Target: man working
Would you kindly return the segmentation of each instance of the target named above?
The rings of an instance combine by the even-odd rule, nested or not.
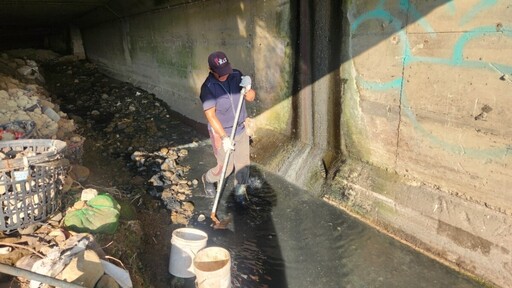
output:
[[[234,150],[230,157],[226,172],[226,177],[230,175],[234,167],[235,175],[235,200],[242,205],[247,200],[246,189],[249,178],[250,152],[249,147],[249,137],[246,132],[244,122],[247,116],[244,102],[237,124],[234,125],[237,107],[242,98],[251,102],[255,99],[256,93],[251,87],[251,80],[249,76],[244,76],[239,70],[233,69],[225,53],[218,51],[210,54],[208,58],[210,73],[202,85],[200,97],[208,124],[208,129],[217,165],[206,172],[202,177],[206,197],[215,197],[215,187],[214,183],[219,181],[222,173],[224,159],[227,151]],[[229,138],[232,129],[236,129],[234,141]],[[243,90],[246,95],[241,95]]]

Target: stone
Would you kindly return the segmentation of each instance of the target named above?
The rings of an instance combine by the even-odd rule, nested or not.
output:
[[[98,191],[95,189],[90,188],[82,190],[81,196],[81,200],[83,201],[87,201],[97,196],[98,195]]]
[[[40,257],[34,254],[32,254],[24,256],[17,261],[16,260],[15,266],[22,269],[26,270],[31,271],[32,268],[35,262],[41,259]]]
[[[69,175],[75,180],[79,182],[86,181],[90,174],[90,170],[86,167],[81,165],[75,164],[73,165],[72,165]]]
[[[115,279],[110,276],[106,274],[104,274],[95,285],[95,288],[116,288],[120,287],[118,283],[115,280]]]
[[[73,178],[68,175],[66,175],[64,179],[64,180],[62,191],[64,192],[69,192],[73,184]]]
[[[86,250],[76,255],[57,277],[57,279],[63,280],[72,283],[81,285],[85,287],[94,287],[98,281],[104,274],[104,269],[99,257],[94,251],[90,250]]]

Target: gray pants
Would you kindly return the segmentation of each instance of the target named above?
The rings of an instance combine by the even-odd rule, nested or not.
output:
[[[235,185],[240,184],[248,184],[249,177],[250,155],[249,137],[244,129],[244,131],[235,137],[235,150],[230,155],[230,157],[226,171],[226,178],[235,170]],[[220,179],[226,154],[222,146],[222,139],[210,129],[210,137],[213,149],[217,162],[216,166],[207,171],[206,176],[206,180],[209,182],[218,182]]]

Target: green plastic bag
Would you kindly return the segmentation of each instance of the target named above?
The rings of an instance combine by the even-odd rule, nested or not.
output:
[[[81,209],[72,211],[66,214],[64,218],[64,223],[67,228],[73,231],[83,233],[83,232],[96,233],[113,234],[116,230],[119,224],[120,206],[115,199],[108,194],[101,194],[87,201],[87,206]]]

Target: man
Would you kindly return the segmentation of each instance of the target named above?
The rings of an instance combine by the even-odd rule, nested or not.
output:
[[[232,150],[226,172],[226,178],[235,170],[235,200],[240,204],[244,204],[247,199],[246,189],[249,178],[250,153],[249,148],[249,137],[246,132],[244,122],[247,116],[244,102],[237,124],[234,125],[237,107],[242,98],[251,102],[255,99],[256,93],[251,87],[251,80],[249,76],[244,76],[239,70],[233,69],[225,53],[217,51],[210,54],[208,58],[210,73],[202,85],[200,97],[205,115],[208,122],[208,129],[217,165],[206,172],[202,177],[206,197],[214,197],[216,192],[214,183],[219,181],[222,173],[224,161],[227,151]],[[234,141],[230,139],[232,129],[236,129]]]

